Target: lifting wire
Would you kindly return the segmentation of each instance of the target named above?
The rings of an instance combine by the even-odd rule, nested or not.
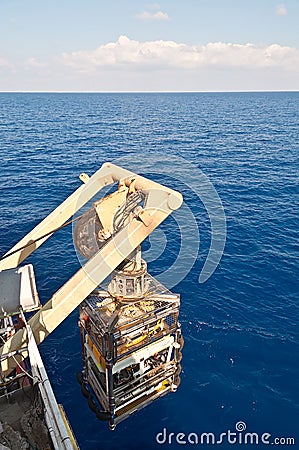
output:
[[[59,227],[56,228],[37,238],[33,240],[32,240],[23,246],[2,256],[0,259],[0,261],[1,261],[26,248],[37,242],[42,239],[48,236],[78,220],[82,218],[84,214],[81,215],[65,223]]]
[[[139,203],[144,199],[143,195],[139,193],[135,193],[129,201],[127,200],[125,204],[116,215],[114,219],[114,228],[119,229],[124,223],[129,214],[137,205]],[[13,255],[18,252],[23,250],[39,241],[44,238],[49,236],[63,228],[82,218],[85,215],[83,214],[79,216],[50,231],[43,235],[29,242],[23,246],[2,256],[0,259],[0,262],[5,259]],[[115,224],[119,216],[123,216],[118,225]]]

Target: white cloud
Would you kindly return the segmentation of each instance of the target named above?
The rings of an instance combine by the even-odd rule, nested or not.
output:
[[[204,45],[189,45],[172,41],[151,41],[141,42],[132,40],[125,36],[120,36],[116,42],[110,42],[90,51],[81,51],[63,54],[61,60],[62,64],[67,65],[84,72],[91,72],[101,68],[110,67],[121,68],[128,67],[145,68],[154,70],[164,68],[189,69],[197,70],[204,67],[225,68],[229,67],[250,68],[264,68],[279,67],[292,69],[299,68],[299,53],[297,49],[291,47],[274,44],[266,46],[257,46],[249,43],[245,44],[238,44],[217,42]]]
[[[167,13],[160,11],[152,12],[145,11],[141,13],[136,15],[136,18],[140,20],[151,21],[151,20],[160,21],[165,21],[169,20],[169,17]]]
[[[30,57],[24,63],[26,68],[43,68],[47,66],[47,64],[39,62],[35,57]]]
[[[283,4],[279,4],[276,9],[276,14],[279,16],[287,15],[287,9],[285,5],[285,4],[281,3]]]
[[[157,3],[153,3],[146,5],[146,8],[149,9],[159,10],[160,9],[160,5]]]
[[[0,55],[0,69],[8,69],[13,67],[11,63],[5,58],[2,58]]]
[[[212,42],[205,45],[190,45],[173,41],[160,40],[140,42],[121,35],[117,41],[104,44],[95,49],[77,51],[64,54],[42,62],[33,57],[24,61],[12,62],[0,57],[0,82],[1,90],[12,91],[16,90],[27,91],[181,91],[295,90],[299,90],[299,49],[277,44],[258,46],[251,44]]]

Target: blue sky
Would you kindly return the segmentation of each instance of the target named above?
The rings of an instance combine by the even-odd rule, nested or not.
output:
[[[176,0],[152,1],[122,0],[111,1],[89,0],[53,0],[46,2],[34,0],[0,0],[0,91],[56,91],[124,91],[179,90],[183,91],[270,90],[299,90],[299,34],[297,30],[299,20],[299,0],[287,0],[283,2],[272,0],[188,0],[184,2]]]

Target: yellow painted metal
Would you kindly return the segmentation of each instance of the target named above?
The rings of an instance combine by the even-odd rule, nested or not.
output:
[[[71,443],[73,450],[80,450],[77,442],[70,424],[67,417],[64,409],[62,404],[58,404],[59,410],[63,420],[68,433],[70,438]]]

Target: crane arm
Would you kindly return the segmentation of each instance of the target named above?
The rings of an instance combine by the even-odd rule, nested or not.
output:
[[[0,271],[11,268],[17,267],[36,249],[51,236],[50,232],[60,227],[71,217],[102,188],[107,185],[113,183],[110,168],[103,165],[86,183],[82,185],[32,230],[4,255],[3,259],[0,262]],[[48,235],[43,238],[39,239],[42,235]]]
[[[180,207],[183,197],[177,192],[145,178],[128,171],[110,163],[106,163],[90,178],[85,180],[86,184],[79,189],[49,216],[52,226],[54,217],[61,222],[66,220],[76,210],[84,204],[104,186],[117,181],[129,187],[134,180],[135,188],[144,191],[146,198],[144,206],[139,212],[126,226],[121,229],[93,256],[69,279],[29,321],[33,333],[37,344],[41,343],[101,282],[126,258],[130,255],[153,230],[174,210]],[[0,348],[0,356],[16,352],[26,346],[26,333],[25,329],[20,329]],[[16,357],[8,357],[1,362],[1,370],[3,375],[8,375],[16,366]],[[12,264],[18,263],[25,258],[21,251],[17,258],[8,258]],[[43,222],[43,231],[48,227],[47,218]],[[29,233],[24,240],[33,239],[33,235]],[[34,231],[37,237],[38,225]],[[22,351],[23,356],[26,356],[26,352]],[[62,209],[65,204],[66,210]]]

